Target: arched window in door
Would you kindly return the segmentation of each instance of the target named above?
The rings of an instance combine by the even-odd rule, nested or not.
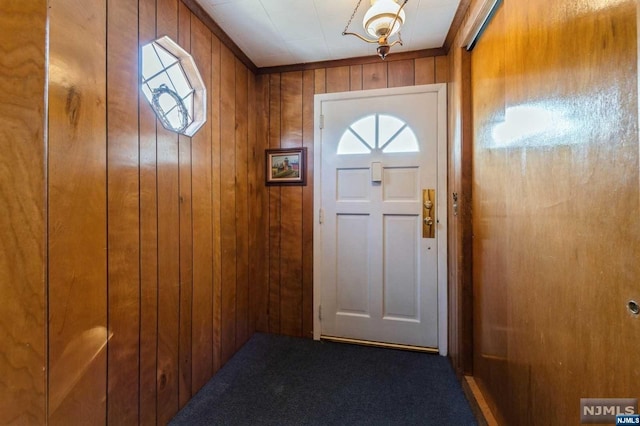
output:
[[[337,152],[340,155],[353,154],[367,154],[377,150],[387,153],[402,153],[419,152],[419,145],[414,132],[407,123],[396,117],[385,114],[372,114],[356,121],[349,126],[344,132],[339,142]]]

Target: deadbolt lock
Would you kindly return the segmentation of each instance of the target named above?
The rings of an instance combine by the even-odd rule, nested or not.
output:
[[[435,189],[424,189],[423,192],[423,206],[422,210],[423,214],[423,238],[435,238],[436,218],[436,193]]]

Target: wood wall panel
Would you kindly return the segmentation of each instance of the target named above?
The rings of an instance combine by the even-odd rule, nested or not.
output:
[[[106,419],[107,345],[107,185],[106,37],[106,2],[97,2],[89,4],[73,1],[50,4],[49,124],[48,247],[49,272],[48,276],[49,312],[48,336],[49,368],[49,424],[90,423],[96,424]]]
[[[257,132],[257,143],[271,148],[304,146],[308,148],[307,169],[307,185],[302,187],[271,187],[264,189],[268,195],[269,231],[269,247],[258,251],[268,257],[268,283],[258,281],[255,286],[265,286],[255,291],[268,295],[256,299],[255,313],[258,330],[312,338],[313,326],[313,199],[314,94],[434,83],[437,75],[440,80],[448,80],[448,56],[434,58],[423,58],[385,62],[374,59],[369,63],[302,71],[293,71],[264,75],[264,90],[268,99],[262,102],[263,113],[259,119],[268,120],[268,130]],[[253,167],[259,167],[264,158],[255,157]]]
[[[302,334],[302,188],[298,186],[289,186],[281,188],[280,255],[280,277],[281,281],[280,314],[281,333],[289,335],[298,336]],[[302,114],[303,110],[302,99],[302,72],[288,72],[281,75],[281,102],[280,147],[285,148],[302,148]]]
[[[213,358],[213,221],[212,152],[212,138],[211,95],[207,98],[207,121],[191,140],[192,157],[190,179],[193,189],[193,202],[181,199],[181,205],[193,205],[192,239],[194,256],[192,265],[193,275],[193,296],[190,301],[192,308],[192,320],[191,325],[192,339],[191,343],[192,367],[188,372],[193,376],[190,384],[189,395],[198,391],[212,374]],[[191,51],[204,82],[212,81],[211,46],[212,33],[200,21],[191,15]]]
[[[447,83],[450,77],[449,68],[449,58],[446,56],[439,56],[435,58],[435,83]]]
[[[235,170],[236,216],[236,251],[237,255],[236,266],[236,336],[235,349],[239,349],[248,339],[250,335],[249,318],[249,212],[248,155],[248,73],[246,68],[240,61],[236,60],[236,73],[235,148],[235,156],[236,166]]]
[[[637,73],[637,6],[635,1],[607,2],[589,9],[579,2],[534,0],[528,2],[504,1],[471,54],[473,110],[473,180],[474,376],[497,419],[503,424],[579,424],[579,398],[596,397],[613,398],[640,394],[640,365],[634,351],[640,335],[640,322],[626,310],[626,301],[639,298],[640,256],[640,224]],[[545,117],[553,117],[550,127]]]
[[[258,117],[258,111],[262,109],[261,91],[263,86],[257,81],[261,78],[248,73],[247,81],[248,97],[247,174],[248,196],[247,202],[248,212],[247,234],[249,255],[252,261],[248,263],[248,321],[247,326],[254,331],[258,330],[257,311],[256,307],[265,287],[255,283],[267,282],[268,278],[266,274],[267,270],[265,266],[266,254],[264,241],[268,240],[264,233],[269,230],[265,211],[261,208],[263,197],[267,191],[262,191],[264,172],[264,167],[253,167],[254,164],[258,165],[257,159],[262,157],[264,148],[265,138],[261,137],[262,144],[258,146],[257,131],[263,132],[265,122]],[[262,123],[259,128],[258,121]]]
[[[327,93],[340,92],[350,91],[350,66],[343,66],[341,67],[330,68],[326,69],[326,87]]]
[[[314,175],[313,161],[307,163],[307,185],[302,188],[302,298],[302,337],[313,337],[313,229],[314,207],[313,201]],[[307,159],[313,159],[314,145],[314,107],[315,73],[312,69],[303,73],[302,102],[302,138],[303,146],[307,148]],[[352,71],[351,76],[352,90],[357,90],[362,86],[354,85],[354,74]]]
[[[357,90],[361,90],[363,87],[363,65],[351,65],[350,68],[350,90],[352,91]]]
[[[138,368],[139,357],[140,297],[139,279],[140,275],[140,254],[139,181],[138,106],[136,101],[138,88],[138,67],[129,65],[137,63],[138,54],[137,5],[125,0],[109,0],[107,4],[108,15],[107,20],[107,98],[109,103],[107,111],[107,148],[108,278],[108,329],[111,335],[107,346],[108,382],[107,413],[108,424],[135,424],[139,419],[138,405],[131,404],[130,400],[137,400],[139,395]]]
[[[213,255],[212,261],[213,271],[213,328],[212,332],[213,348],[212,362],[213,366],[213,372],[219,370],[222,364],[221,351],[221,323],[222,268],[221,221],[221,132],[221,119],[222,115],[221,106],[221,42],[213,36],[211,47],[211,88],[208,92],[211,116],[212,188],[213,199],[212,203]]]
[[[157,170],[158,198],[158,350],[157,398],[158,422],[167,423],[179,408],[179,397],[180,305],[180,255],[179,154],[178,135],[158,125],[157,130],[157,153],[158,157]],[[157,36],[167,35],[176,41],[178,37],[178,0],[157,0]]]
[[[235,191],[236,169],[235,135],[236,69],[235,58],[229,49],[224,46],[221,49],[221,111],[223,115],[220,125],[221,129],[221,184],[220,195],[221,227],[223,231],[221,235],[221,272],[222,276],[221,301],[221,359],[224,364],[236,350],[236,303],[237,289],[236,285],[237,277],[237,252],[236,195]]]
[[[415,60],[409,60],[394,61],[387,64],[388,68],[388,87],[395,87],[410,86],[415,84]]]
[[[192,183],[192,139],[181,134],[178,139],[179,197],[179,256],[180,284],[179,299],[179,342],[178,365],[178,385],[179,407],[183,407],[192,395],[192,343],[193,323],[198,323],[193,307],[194,293],[194,252],[200,252],[195,246],[193,234]],[[178,3],[178,42],[186,51],[191,51],[191,14],[184,4]],[[202,202],[206,206],[206,197]]]
[[[45,424],[46,310],[45,288],[46,266],[46,154],[47,145],[45,120],[46,78],[46,29],[48,5],[46,1],[2,2],[0,6],[0,117],[0,202],[2,209],[0,221],[0,301],[0,340],[3,344],[0,359],[0,424]]]
[[[280,307],[281,301],[280,282],[280,273],[281,263],[280,258],[281,236],[281,187],[274,186],[268,189],[269,197],[269,259],[268,306],[266,307],[269,323],[269,327],[268,331],[275,333],[280,333],[281,329],[280,320]],[[272,149],[279,148],[281,143],[280,139],[281,101],[280,84],[281,78],[280,74],[269,75],[269,120],[268,147]]]
[[[252,151],[259,143],[255,96],[255,77],[183,3],[177,0],[99,1],[89,5],[73,0],[59,0],[48,5],[3,5],[1,40],[4,52],[21,52],[0,58],[3,82],[20,80],[21,95],[10,102],[0,95],[3,129],[10,129],[14,144],[4,152],[0,174],[3,183],[19,180],[20,196],[3,185],[1,197],[20,211],[20,219],[11,208],[0,223],[4,235],[2,250],[21,239],[8,249],[18,257],[9,266],[2,255],[0,295],[17,301],[0,311],[0,333],[10,352],[0,361],[0,424],[165,424],[251,335],[255,326],[249,301],[249,259],[257,258],[249,233],[249,219],[253,214],[249,193],[256,190],[258,179],[249,163],[259,157]],[[159,125],[138,89],[139,47],[166,33],[195,55],[208,89],[208,121],[194,138],[175,135]],[[24,25],[27,16],[33,28],[20,39],[21,49],[15,50],[19,33],[12,25]],[[47,10],[50,24],[50,63],[45,62]],[[16,268],[20,268],[20,292],[3,285],[15,279]],[[265,289],[267,267],[262,255],[263,270],[254,286]],[[261,173],[259,181],[264,201],[266,191]],[[20,132],[19,123],[27,123],[28,133]],[[24,215],[30,217],[28,229],[24,228]],[[26,39],[32,48],[23,49]]]
[[[420,58],[415,60],[415,81],[416,85],[429,84],[435,83],[435,57],[429,57],[425,58]]]
[[[367,90],[370,89],[378,89],[387,87],[387,63],[381,62],[372,63],[363,65],[363,89]],[[331,93],[333,91],[327,85],[327,93]]]
[[[257,75],[255,82],[255,99],[254,103],[256,116],[255,131],[250,157],[250,173],[253,173],[253,178],[249,180],[252,185],[250,205],[250,226],[249,231],[251,254],[255,257],[250,264],[250,281],[253,285],[251,289],[251,309],[256,331],[265,332],[269,331],[269,318],[268,314],[269,300],[269,247],[270,243],[269,208],[269,192],[265,188],[265,151],[269,146],[269,138],[262,137],[269,133],[269,83],[270,79],[268,75]],[[262,282],[266,285],[258,285]]]
[[[144,97],[140,96],[139,103],[139,129],[140,159],[139,171],[140,181],[140,320],[140,336],[139,385],[140,389],[139,404],[140,424],[155,425],[157,416],[157,335],[158,241],[157,216],[157,181],[156,118]],[[139,0],[139,44],[143,45],[155,39],[156,25],[156,0]]]

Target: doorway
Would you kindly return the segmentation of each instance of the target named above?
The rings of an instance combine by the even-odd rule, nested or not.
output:
[[[446,84],[315,95],[315,157],[314,290],[314,338],[345,339],[372,344],[395,345],[436,350],[444,355],[447,349],[447,318],[446,161]]]

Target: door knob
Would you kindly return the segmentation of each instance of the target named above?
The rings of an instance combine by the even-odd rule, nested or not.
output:
[[[430,227],[431,226],[433,226],[433,219],[430,217],[426,217],[424,220],[425,224]]]
[[[433,204],[431,200],[427,200],[424,204],[424,207],[428,210],[432,209],[433,205]]]

